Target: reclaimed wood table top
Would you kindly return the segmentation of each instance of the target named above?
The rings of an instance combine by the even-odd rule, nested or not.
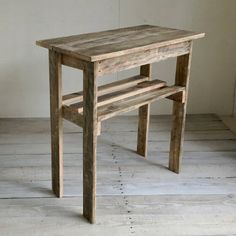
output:
[[[117,29],[99,32],[69,36],[37,41],[36,44],[49,49],[53,49],[61,53],[67,54],[86,61],[97,61],[119,56],[160,47],[204,37],[204,33],[199,33],[182,30],[149,25],[141,25],[137,26]]]

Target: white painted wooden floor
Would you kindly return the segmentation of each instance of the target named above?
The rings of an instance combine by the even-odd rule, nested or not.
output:
[[[136,145],[137,117],[118,117],[105,122],[102,128],[103,134],[99,137],[97,163],[98,170],[97,191],[97,223],[93,226],[82,218],[82,134],[80,129],[73,125],[65,122],[64,137],[65,195],[64,199],[58,199],[51,193],[50,170],[50,146],[49,123],[48,119],[0,119],[0,236],[13,235],[77,235],[81,236],[98,235],[162,235],[236,235],[236,137],[222,122],[216,115],[190,115],[187,119],[182,173],[178,175],[167,170],[169,145],[170,117],[164,116],[152,117],[149,138],[149,154],[146,160],[139,156],[134,152]]]

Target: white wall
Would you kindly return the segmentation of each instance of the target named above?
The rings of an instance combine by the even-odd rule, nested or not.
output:
[[[43,0],[39,1],[33,0],[0,0],[0,34],[1,38],[0,49],[0,117],[43,117],[49,115],[48,74],[48,58],[46,50],[35,46],[35,40],[73,34],[77,34],[145,23],[192,30],[206,32],[207,38],[195,42],[193,56],[188,113],[206,113],[231,114],[233,109],[233,103],[234,83],[236,75],[236,48],[234,44],[236,40],[236,13],[236,0],[230,0],[100,0]],[[82,88],[82,72],[67,68],[63,70],[65,92],[74,91]],[[161,79],[165,79],[169,82],[173,81],[175,60],[170,60],[153,66],[153,74]],[[170,113],[170,102],[162,101],[153,105],[152,114]],[[132,73],[137,70],[132,70],[127,72],[105,77],[101,82],[108,82]]]

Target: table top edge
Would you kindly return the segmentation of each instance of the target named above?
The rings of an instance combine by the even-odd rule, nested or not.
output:
[[[70,37],[77,36],[79,35],[74,35],[63,37],[52,38],[50,39],[38,40],[36,41],[36,45],[50,50],[54,50],[60,53],[72,56],[85,61],[94,62],[119,56],[126,55],[132,53],[160,47],[171,45],[171,44],[184,42],[202,38],[205,37],[205,33],[195,32],[191,31],[187,31],[190,35],[173,40],[169,40],[161,42],[154,43],[138,47],[135,47],[135,50],[128,49],[124,49],[120,51],[110,52],[112,53],[106,53],[98,55],[90,55],[92,56],[82,54],[77,52],[76,53],[72,52],[70,52],[59,47],[64,44],[56,44],[58,43],[52,44],[48,43],[49,40],[56,40],[65,38]],[[140,27],[143,26],[156,27],[153,25],[139,25]],[[107,30],[109,31],[114,31],[119,29],[120,28],[117,29]],[[93,32],[96,33],[105,32],[107,31],[99,31],[97,32]],[[125,29],[132,28],[132,27],[128,27],[124,28],[120,29]],[[166,27],[159,27],[164,29]],[[79,34],[82,35],[87,35],[85,34]],[[134,27],[138,27],[139,26],[134,26]],[[170,28],[166,28],[167,29],[172,29]],[[173,30],[177,30],[179,29],[175,29]]]

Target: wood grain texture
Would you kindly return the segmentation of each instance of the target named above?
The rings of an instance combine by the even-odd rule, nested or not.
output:
[[[62,112],[62,89],[61,66],[61,55],[56,52],[52,50],[49,50],[49,66],[50,88],[50,106],[51,128],[51,148],[52,182],[52,188],[57,197],[63,197],[63,143]]]
[[[182,91],[180,92],[167,97],[166,98],[174,101],[184,103],[186,100],[186,96],[185,91]]]
[[[168,163],[169,135],[171,127],[171,116],[151,116],[150,124],[148,161],[139,157],[132,149],[136,147],[137,116],[118,116],[104,122],[104,131],[98,146],[97,212],[96,223],[92,226],[86,222],[82,216],[83,201],[82,192],[82,149],[77,146],[83,141],[81,129],[76,129],[74,125],[68,122],[64,121],[64,132],[65,152],[64,156],[65,172],[65,198],[56,199],[50,190],[51,186],[50,167],[50,119],[0,119],[0,211],[0,229],[1,235],[21,236],[44,235],[111,235],[157,235],[157,231],[161,235],[185,236],[194,235],[236,235],[235,217],[236,207],[236,187],[235,183],[236,153],[236,137],[222,122],[215,114],[203,114],[201,115],[186,115],[186,127],[183,169],[179,176],[167,170]]]
[[[63,65],[78,69],[83,70],[86,68],[88,63],[86,61],[82,60],[76,58],[71,56],[71,55],[62,54],[61,58],[61,62]]]
[[[0,224],[6,226],[1,228],[2,235],[23,236],[41,235],[34,230],[40,231],[44,231],[44,236],[53,235],[89,235],[94,236],[99,235],[106,236],[115,235],[113,236],[128,235],[156,235],[156,231],[162,235],[168,234],[173,236],[206,235],[212,235],[231,236],[235,235],[236,229],[234,213],[236,196],[233,194],[229,195],[225,194],[210,194],[206,195],[196,194],[179,194],[165,195],[162,194],[158,195],[139,195],[127,196],[128,204],[126,205],[122,195],[108,196],[110,195],[99,196],[98,200],[100,207],[98,205],[98,223],[92,227],[84,221],[80,215],[76,215],[76,211],[81,212],[81,207],[82,197],[75,197],[65,198],[60,201],[50,198],[12,199],[0,200],[0,206],[1,210],[0,217]],[[184,232],[182,226],[185,225]],[[38,213],[36,216],[35,211]]]
[[[191,42],[188,41],[184,42],[167,45],[157,48],[150,49],[148,50],[140,51],[126,55],[122,55],[114,58],[107,58],[109,59],[100,60],[98,66],[99,64],[98,75],[100,76],[117,72],[137,67],[143,65],[161,61],[173,57],[175,57],[186,54],[189,52],[190,47],[190,43]]]
[[[112,105],[114,102],[121,101],[125,99],[145,93],[150,92],[159,88],[161,89],[161,88],[165,87],[166,83],[166,82],[158,80],[155,80],[151,81],[146,81],[138,84],[134,86],[117,91],[108,93],[101,96],[98,96],[97,107],[103,106],[108,104]],[[84,112],[83,111],[83,102],[79,102],[81,103],[77,103],[70,105],[71,108],[78,111],[80,113]]]
[[[83,137],[83,214],[86,219],[91,223],[95,223],[96,198],[96,160],[97,138],[97,77],[96,75],[97,71],[97,67],[96,63],[91,63],[83,72],[83,87],[84,105],[83,114],[84,118]]]
[[[98,87],[98,96],[100,96],[113,92],[122,90],[138,84],[147,80],[147,78],[148,77],[144,76],[136,75],[138,76],[134,76],[124,79],[120,80],[110,83],[103,85]],[[63,98],[63,104],[68,104],[68,105],[73,103],[80,102],[83,100],[83,91],[80,91],[75,93],[64,95]]]
[[[83,151],[83,216],[91,223],[95,223],[96,201],[96,166],[97,136],[101,131],[101,121],[126,112],[139,108],[138,138],[137,143],[137,152],[143,156],[147,156],[147,146],[150,110],[150,103],[162,98],[168,98],[174,100],[173,114],[174,118],[171,139],[169,169],[178,172],[180,167],[185,119],[190,59],[193,39],[201,38],[205,34],[148,25],[139,26],[74,36],[38,41],[37,44],[49,49],[50,69],[51,124],[52,128],[52,165],[53,189],[57,196],[61,197],[63,193],[62,132],[62,117],[83,128],[83,148],[76,146],[75,151]],[[83,92],[66,95],[62,98],[61,91],[61,64],[83,70]],[[166,86],[166,82],[155,80],[151,82],[151,63],[178,56],[175,86]],[[97,78],[103,75],[132,68],[141,66],[140,75],[97,88]],[[162,146],[155,145],[155,148],[162,150]],[[116,191],[122,190],[123,186]]]
[[[179,43],[199,38],[204,37],[204,33],[196,33],[194,32],[167,28],[158,26],[144,25],[131,27],[100,32],[84,34],[45,40],[41,40],[36,42],[37,45],[51,49],[51,47],[61,53],[73,56],[83,60],[92,61],[96,61],[128,54],[160,47],[172,44]]]
[[[98,112],[98,120],[101,121],[115,116],[122,113],[131,111],[136,109],[142,106],[150,103],[159,99],[161,99],[171,95],[182,91],[186,88],[178,86],[177,86],[171,86],[161,89],[157,89],[150,92],[145,93],[137,95],[127,99],[125,99],[122,101],[115,102],[112,104],[110,104],[99,107]]]
[[[62,112],[63,118],[83,128],[84,119],[82,114],[80,114],[69,106],[63,105],[62,110]]]
[[[147,156],[148,138],[149,125],[150,115],[150,104],[146,104],[146,105],[140,107],[139,110],[138,132],[137,135],[137,153],[145,157]],[[151,64],[147,64],[140,67],[140,75],[147,76],[149,81],[150,79],[151,81],[151,71],[152,69]]]
[[[176,71],[175,84],[177,86],[183,86],[186,88],[185,93],[185,101],[184,103],[176,101],[173,102],[173,121],[171,133],[170,149],[169,164],[169,169],[174,172],[179,173],[181,168],[182,154],[183,145],[184,137],[185,119],[186,115],[187,100],[189,81],[190,71],[192,52],[192,45],[191,48],[190,53],[186,55],[180,56],[177,59]]]

